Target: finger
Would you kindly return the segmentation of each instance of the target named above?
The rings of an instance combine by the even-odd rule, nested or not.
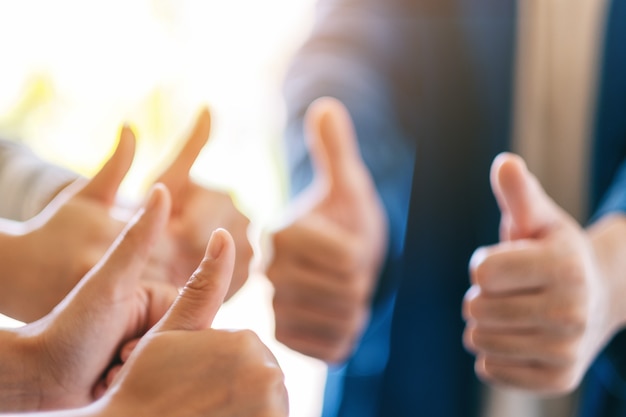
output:
[[[205,107],[201,111],[197,118],[196,122],[183,147],[175,159],[164,172],[159,181],[164,183],[170,190],[174,194],[185,183],[189,176],[189,172],[201,151],[208,141],[211,128],[211,116],[209,110]]]
[[[508,153],[502,153],[496,157],[492,165],[490,177],[494,194],[502,212],[508,216],[510,239],[529,238],[541,237],[546,231],[558,221],[560,214],[558,207],[545,192],[537,179],[528,170],[522,158],[516,155]]]
[[[112,385],[115,379],[122,369],[123,365],[119,364],[114,366],[107,372],[105,383],[106,387],[108,387]]]
[[[93,394],[94,400],[98,400],[103,397],[106,393],[108,388],[108,386],[104,380],[99,380],[93,389]]]
[[[225,229],[218,229],[213,232],[206,250],[205,256],[200,265],[187,282],[180,295],[160,322],[151,330],[157,332],[172,330],[200,330],[210,326],[223,301],[229,287],[233,271],[235,255],[234,242],[230,234]]]
[[[290,348],[305,355],[322,360],[330,364],[343,362],[352,350],[354,340],[347,338],[336,338],[329,339],[327,334],[325,338],[320,330],[314,331],[306,327],[302,327],[297,325],[293,326],[288,323],[277,322],[275,332],[276,339]]]
[[[464,308],[468,321],[473,323],[482,328],[487,328],[495,330],[511,330],[515,329],[526,330],[538,330],[548,325],[545,312],[545,298],[541,293],[536,294],[526,294],[507,296],[492,297],[482,294],[472,297],[466,297],[464,301]]]
[[[164,229],[169,216],[170,200],[168,192],[164,186],[158,184],[153,187],[145,204],[129,222],[99,262],[86,276],[81,283],[87,285],[97,287],[92,291],[105,291],[105,289],[122,292],[119,296],[127,296],[127,288],[134,288],[147,262],[151,249]],[[115,285],[122,281],[124,285]],[[80,291],[80,285],[74,291]]]
[[[492,384],[521,389],[530,390],[535,393],[550,394],[561,394],[569,392],[577,386],[580,378],[574,376],[573,370],[526,362],[519,362],[503,360],[485,355],[480,355],[477,360],[475,368],[478,375],[484,380]]]
[[[342,103],[334,98],[325,97],[319,99],[312,103],[307,112],[306,118],[307,134],[312,161],[315,167],[316,179],[333,188],[345,189],[350,188],[354,177],[354,170],[362,166],[362,161],[357,140],[349,113]]]
[[[120,351],[120,359],[122,363],[126,363],[131,355],[133,351],[134,351],[141,339],[137,338],[130,341],[124,344],[124,345]]]
[[[275,289],[275,300],[305,307],[320,309],[331,315],[335,314],[342,315],[351,310],[355,304],[362,305],[368,298],[364,291],[358,292],[350,285],[345,285],[343,277],[334,277],[331,272],[313,270],[309,267],[291,262],[276,263],[268,272],[268,277]]]
[[[282,262],[284,257],[289,258],[295,261],[313,266],[317,269],[331,271],[337,274],[350,274],[366,261],[360,255],[360,243],[350,234],[333,222],[322,216],[308,216],[273,235],[273,246],[275,250],[273,263]]]
[[[275,294],[273,300],[273,307],[277,321],[293,323],[295,326],[306,323],[313,324],[315,323],[317,328],[335,328],[344,329],[355,328],[359,321],[357,312],[353,309],[326,308],[307,301],[300,301],[299,297],[280,291]]]
[[[552,280],[550,273],[553,269],[551,265],[552,257],[545,247],[529,240],[518,240],[516,241],[505,242],[492,246],[478,248],[473,254],[470,260],[470,278],[472,283],[479,286],[482,292],[492,294],[502,294],[538,290],[551,284]]]
[[[117,146],[113,154],[100,170],[85,186],[79,193],[82,197],[93,199],[110,206],[114,203],[120,184],[128,172],[132,163],[134,157],[136,144],[135,137],[129,126],[124,125],[121,130]]]
[[[561,341],[549,340],[542,332],[524,332],[500,331],[496,332],[482,329],[473,328],[468,330],[471,343],[475,350],[490,357],[519,362],[523,361],[546,365],[563,367],[572,365],[576,362],[575,352],[567,341]]]

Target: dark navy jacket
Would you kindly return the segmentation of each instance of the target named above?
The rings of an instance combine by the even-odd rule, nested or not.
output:
[[[462,298],[468,286],[467,261],[476,247],[497,242],[499,214],[489,186],[489,168],[494,155],[510,147],[512,92],[516,29],[515,2],[511,0],[320,0],[314,31],[294,60],[284,87],[289,121],[286,138],[293,194],[306,186],[312,177],[303,138],[302,119],[307,106],[317,97],[331,95],[345,102],[354,120],[364,158],[371,170],[386,208],[390,226],[389,255],[375,296],[371,322],[358,348],[345,365],[329,370],[323,417],[414,416],[469,417],[479,411],[479,385],[473,372],[473,359],[462,347],[463,324],[460,311]],[[612,211],[626,211],[626,0],[613,0],[609,8],[599,81],[593,143],[590,208],[596,217]],[[618,335],[593,365],[584,382],[579,409],[581,417],[626,415],[626,335]]]

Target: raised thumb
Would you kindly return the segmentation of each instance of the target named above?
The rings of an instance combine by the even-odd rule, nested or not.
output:
[[[535,176],[529,172],[523,159],[517,155],[509,153],[502,153],[495,158],[491,168],[490,178],[493,191],[501,211],[507,229],[505,233],[507,239],[538,238],[547,232],[559,218],[559,208],[547,194]]]
[[[310,152],[315,171],[315,179],[333,188],[346,186],[350,187],[354,182],[354,178],[363,171],[363,164],[358,144],[350,116],[346,108],[339,100],[328,97],[318,99],[311,104],[306,115],[307,138]]]
[[[211,129],[211,113],[207,107],[203,107],[198,115],[194,126],[177,155],[158,180],[167,185],[170,190],[180,187],[188,178],[191,169],[198,156],[208,141]]]
[[[56,309],[61,312],[65,311],[67,305],[71,305],[73,299],[82,299],[88,310],[93,310],[94,299],[99,301],[104,293],[116,294],[120,297],[125,298],[129,296],[130,290],[136,287],[136,283],[145,267],[152,249],[165,228],[168,220],[171,203],[169,193],[163,185],[158,184],[153,187],[145,204],[136,213],[99,261],[85,276]],[[70,315],[73,313],[61,313]]]
[[[113,205],[120,185],[129,170],[133,160],[135,152],[135,137],[130,127],[124,125],[121,130],[117,146],[113,154],[99,171],[86,185],[78,194],[84,197],[96,200],[107,205]]]
[[[235,253],[235,244],[230,234],[225,229],[216,229],[212,234],[206,249],[204,258],[164,317],[155,326],[152,331],[157,332],[175,330],[200,330],[210,327],[217,312],[221,306],[230,284],[234,267]]]

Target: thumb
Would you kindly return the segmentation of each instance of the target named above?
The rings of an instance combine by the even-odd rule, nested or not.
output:
[[[57,308],[63,315],[76,300],[81,300],[85,303],[75,305],[88,305],[87,309],[98,300],[103,299],[102,294],[106,292],[119,295],[123,297],[128,295],[128,288],[134,288],[148,260],[150,252],[166,225],[169,217],[170,199],[167,189],[161,185],[155,185],[143,207],[139,209],[101,259],[87,274],[62,302]]]
[[[352,188],[356,177],[364,168],[358,144],[350,116],[346,108],[339,100],[328,97],[323,97],[313,102],[308,109],[306,116],[307,137],[312,160],[315,170],[315,179],[331,189],[341,189]]]
[[[99,171],[86,185],[78,194],[81,196],[99,201],[109,206],[114,203],[120,184],[129,170],[133,160],[135,152],[135,137],[129,126],[124,125],[121,130],[117,146],[113,154]]]
[[[201,151],[208,141],[211,129],[211,116],[209,108],[203,107],[196,120],[194,127],[185,142],[182,148],[174,160],[163,173],[158,180],[165,184],[174,195],[179,188],[185,184],[189,176],[189,172]]]
[[[509,240],[540,237],[557,222],[560,217],[560,209],[546,193],[536,177],[529,172],[523,159],[517,155],[509,153],[502,153],[495,158],[492,165],[490,177],[492,188],[502,214],[503,223],[502,232],[504,239]]]
[[[189,279],[182,291],[170,309],[151,331],[158,332],[176,330],[201,330],[209,327],[222,304],[230,284],[234,266],[235,252],[235,247],[233,239],[225,229],[217,229],[212,234],[206,249],[204,258],[199,266]]]

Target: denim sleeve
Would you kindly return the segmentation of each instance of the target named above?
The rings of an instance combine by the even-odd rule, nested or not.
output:
[[[621,163],[621,164],[613,179],[612,183],[605,194],[603,196],[598,207],[593,216],[594,221],[607,214],[617,212],[626,214],[626,161]]]

